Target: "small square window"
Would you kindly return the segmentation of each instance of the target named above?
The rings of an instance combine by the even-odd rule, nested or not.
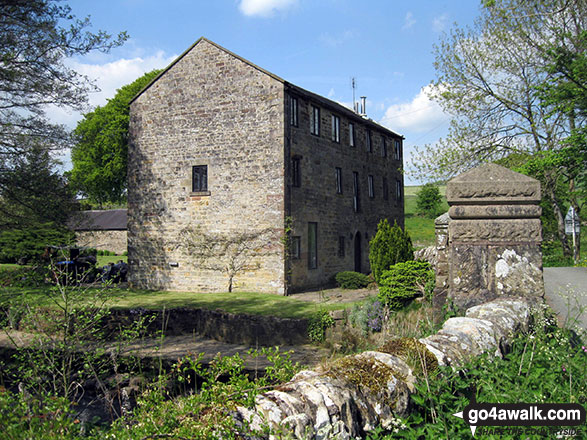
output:
[[[299,236],[292,236],[291,239],[291,248],[290,250],[292,259],[300,259],[301,251],[301,237]]]
[[[312,115],[310,123],[310,133],[314,135],[319,136],[320,134],[320,108],[316,107],[317,106],[312,106]]]
[[[331,132],[332,141],[336,142],[340,142],[340,119],[338,116],[332,115],[332,134]]]
[[[355,142],[355,128],[354,123],[349,123],[349,144],[351,147],[355,147],[356,143]]]
[[[207,165],[198,165],[192,167],[192,192],[203,192],[208,191],[208,180]]]
[[[343,193],[342,180],[342,169],[338,167],[336,169],[336,190],[337,194],[341,194]]]
[[[297,127],[298,125],[298,99],[295,97],[291,97],[290,100],[290,124]]]
[[[374,198],[375,194],[374,193],[374,179],[372,175],[369,175],[368,178],[368,188],[369,196],[370,198]]]
[[[339,236],[338,247],[338,256],[342,258],[343,257],[345,257],[345,237],[343,236]]]

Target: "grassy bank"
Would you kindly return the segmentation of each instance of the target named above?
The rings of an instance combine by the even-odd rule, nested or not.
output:
[[[406,186],[404,194],[405,198],[404,204],[405,216],[405,227],[412,239],[414,245],[417,249],[434,245],[435,241],[434,218],[419,217],[416,213],[416,208],[417,194],[421,186]],[[445,196],[446,187],[442,185],[439,189],[443,199],[440,212],[446,212],[448,209]]]

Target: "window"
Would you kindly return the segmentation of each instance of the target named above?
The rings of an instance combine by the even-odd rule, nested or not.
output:
[[[317,262],[317,223],[313,222],[309,222],[308,225],[308,269],[316,269],[318,265]]]
[[[354,123],[349,123],[349,144],[351,147],[355,147],[355,130]]]
[[[399,140],[395,140],[395,144],[394,159],[401,162],[402,158],[401,145],[401,141]]]
[[[295,97],[291,97],[290,100],[290,124],[297,127],[298,125],[298,99]]]
[[[386,138],[384,137],[382,137],[382,146],[381,153],[382,157],[387,157],[387,147]]]
[[[343,193],[342,182],[342,169],[337,167],[336,170],[336,190],[337,194],[341,194]]]
[[[368,190],[369,196],[370,198],[374,198],[375,194],[374,193],[374,179],[372,175],[369,175],[368,178]]]
[[[208,191],[208,180],[207,165],[198,165],[192,167],[192,192],[203,192]]]
[[[341,257],[345,257],[345,237],[343,236],[339,236],[338,247],[338,256]]]
[[[358,172],[353,172],[353,206],[354,212],[359,212],[360,208],[359,191],[359,177]]]
[[[320,110],[317,106],[312,106],[312,112],[310,124],[311,124],[310,128],[310,132],[311,134],[319,136],[320,134]]]
[[[301,185],[301,175],[300,164],[301,160],[299,157],[296,157],[292,158],[292,186],[295,187],[300,187]]]
[[[402,184],[400,180],[396,180],[396,198],[398,202],[402,200]]]
[[[383,198],[384,200],[388,200],[389,196],[388,182],[386,177],[383,177],[382,181],[383,187]]]
[[[372,152],[372,134],[370,130],[367,130],[366,135],[366,140],[367,150],[368,152]]]
[[[291,239],[291,250],[290,248],[291,254],[291,258],[294,259],[300,259],[300,257],[301,251],[300,253],[301,245],[301,237],[299,236],[292,236]]]
[[[331,132],[332,137],[332,141],[336,142],[340,142],[340,119],[338,116],[332,115],[331,120],[332,118],[332,130],[331,128],[332,134]]]

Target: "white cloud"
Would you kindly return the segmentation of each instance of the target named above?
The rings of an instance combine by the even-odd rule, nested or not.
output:
[[[407,12],[404,20],[404,24],[402,27],[403,31],[404,30],[411,28],[416,22],[416,21],[413,16],[413,13],[411,12]]]
[[[433,85],[427,85],[421,89],[419,93],[409,102],[396,104],[389,106],[381,120],[381,124],[395,131],[410,131],[416,133],[421,133],[430,131],[445,123],[448,124],[449,117],[443,112],[441,108],[436,102],[429,99],[428,94],[432,89]]]
[[[89,107],[93,108],[97,106],[106,104],[107,100],[115,95],[117,89],[134,81],[145,73],[157,68],[161,68],[165,67],[175,59],[177,55],[167,56],[162,50],[153,55],[146,57],[138,57],[130,59],[120,59],[116,61],[100,64],[88,64],[77,61],[71,61],[69,64],[71,68],[86,76],[98,86],[99,91],[89,95]],[[82,115],[78,112],[50,106],[47,110],[47,115],[53,122],[63,124],[74,129],[76,122],[80,120]]]
[[[283,11],[298,4],[298,0],[241,0],[239,6],[240,11],[247,16],[271,17],[276,11]]]
[[[445,13],[441,15],[434,18],[432,23],[433,29],[436,32],[442,32],[447,28],[449,17],[448,13]]]
[[[319,39],[322,44],[328,47],[339,47],[348,41],[357,38],[357,32],[350,30],[344,32],[337,35],[332,35],[329,33],[324,33],[320,35]]]

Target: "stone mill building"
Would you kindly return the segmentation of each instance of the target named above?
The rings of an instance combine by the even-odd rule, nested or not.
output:
[[[215,270],[192,252],[181,239],[186,230],[227,240],[248,233],[256,237],[245,255],[246,261],[234,278],[234,290],[285,294],[328,284],[337,272],[345,270],[369,271],[368,244],[376,231],[379,220],[386,218],[403,226],[402,136],[337,103],[296,86],[204,38],[200,38],[133,99],[131,104],[128,179],[128,247],[131,283],[134,287],[172,290],[227,291],[227,272],[220,263],[227,255],[217,255]]]

